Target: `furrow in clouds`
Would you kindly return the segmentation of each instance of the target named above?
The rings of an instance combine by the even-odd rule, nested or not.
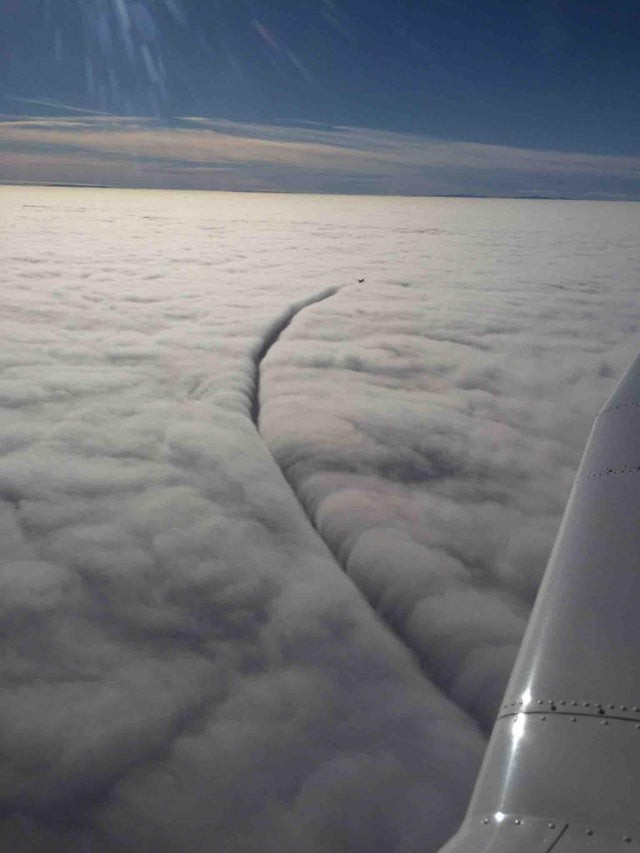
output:
[[[254,370],[253,381],[250,390],[250,408],[251,418],[255,426],[259,430],[261,365],[265,357],[273,345],[277,342],[281,335],[291,322],[304,308],[325,300],[335,294],[339,288],[331,287],[302,301],[289,306],[283,315],[275,320],[267,330],[253,357]]]

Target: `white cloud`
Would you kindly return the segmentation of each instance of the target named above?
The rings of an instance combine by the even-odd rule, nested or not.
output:
[[[7,234],[2,263],[0,478],[0,615],[6,652],[1,669],[2,848],[32,852],[118,849],[272,851],[420,851],[437,849],[461,818],[486,741],[472,717],[487,725],[505,681],[593,413],[634,350],[640,309],[636,286],[638,209],[632,205],[311,197],[8,188],[1,190]],[[337,295],[298,312],[261,363],[260,435],[250,419],[256,352],[293,307],[343,284]],[[306,521],[302,502],[322,536]]]
[[[613,380],[633,354],[639,309],[633,279],[632,233],[639,216],[635,207],[503,202],[405,202],[398,203],[389,227],[396,239],[371,246],[359,269],[367,281],[306,312],[288,330],[264,363],[263,435],[321,532],[345,569],[421,659],[427,672],[486,727],[491,725],[592,419]]]

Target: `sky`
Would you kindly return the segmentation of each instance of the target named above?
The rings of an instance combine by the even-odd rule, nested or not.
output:
[[[5,116],[88,119],[94,113],[156,121],[145,133],[181,128],[185,117],[232,123],[236,140],[254,139],[257,126],[301,147],[300,130],[324,146],[345,148],[344,132],[370,133],[367,149],[375,149],[381,135],[394,139],[395,149],[450,145],[452,164],[415,163],[415,150],[385,169],[386,184],[361,176],[367,157],[357,169],[319,164],[307,182],[294,175],[295,156],[266,181],[258,176],[214,176],[211,164],[194,177],[188,138],[173,139],[174,162],[147,168],[144,179],[127,176],[128,185],[197,187],[205,188],[387,193],[447,194],[638,198],[640,118],[637,109],[640,69],[637,47],[640,29],[635,2],[607,4],[566,0],[430,0],[426,2],[365,0],[269,0],[1,0],[0,109]],[[102,166],[89,181],[86,152],[80,139],[65,172],[55,164],[42,176],[42,157],[50,152],[33,127],[29,163],[16,163],[11,129],[3,122],[1,180],[118,184],[114,175],[106,175],[113,152],[100,152]],[[590,179],[576,179],[568,157],[563,172],[550,177],[542,167],[537,182],[526,169],[507,182],[499,180],[500,163],[534,150],[539,159],[569,155],[619,158],[624,175],[611,176],[598,159],[590,163]],[[459,165],[460,145],[482,146],[493,154],[493,176],[475,162],[472,151]],[[138,161],[147,156],[138,143]]]
[[[594,416],[637,351],[640,322],[640,206],[634,203],[136,191],[23,186],[0,188],[2,315],[0,319],[0,627],[4,644],[0,676],[0,848],[21,853],[116,853],[127,850],[257,853],[434,853],[459,825]]]

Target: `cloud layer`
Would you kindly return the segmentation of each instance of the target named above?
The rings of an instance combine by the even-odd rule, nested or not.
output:
[[[424,202],[404,200],[390,214],[395,242],[390,246],[380,221],[377,239],[362,256],[360,270],[365,281],[297,317],[264,362],[262,428],[267,443],[339,562],[380,612],[420,658],[428,675],[488,729],[492,723],[595,411],[637,347],[638,307],[635,279],[640,259],[632,238],[640,214],[635,207],[527,202]]]
[[[404,195],[457,195],[640,199],[640,158],[521,149],[346,127],[278,126],[244,124],[195,118],[176,119],[169,126],[150,119],[77,116],[66,118],[1,119],[0,124],[0,180],[6,182],[83,184],[128,187]]]
[[[591,419],[636,346],[640,304],[636,289],[638,209],[635,205],[413,200],[6,188],[0,395],[3,416],[0,431],[0,615],[6,652],[0,673],[2,750],[0,847],[27,853],[92,850],[385,851],[433,851],[457,827],[477,771],[486,727],[510,666]],[[256,357],[280,320],[311,297],[343,285],[333,297],[300,310],[261,364],[259,434],[250,419]]]
[[[2,672],[3,848],[15,850],[233,850],[420,849],[445,837],[462,812],[484,743],[472,722],[422,677],[411,655],[385,630],[309,524],[248,416],[254,354],[276,318],[344,272],[325,268],[334,208],[307,211],[305,201],[225,196],[4,190],[3,199],[10,235],[3,264],[0,495],[3,551],[0,578],[5,656]],[[351,250],[347,241],[333,261],[347,269]]]

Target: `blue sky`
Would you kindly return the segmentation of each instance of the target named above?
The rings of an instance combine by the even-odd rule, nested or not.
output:
[[[83,110],[141,117],[156,116],[168,122],[185,115],[257,125],[316,126],[324,132],[347,126],[454,141],[561,152],[634,157],[639,156],[640,26],[636,3],[619,0],[609,5],[575,0],[301,0],[0,0],[2,15],[0,109],[4,114],[62,116]]]

